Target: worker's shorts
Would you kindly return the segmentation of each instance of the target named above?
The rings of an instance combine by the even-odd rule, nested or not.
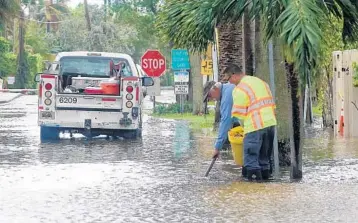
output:
[[[244,141],[244,165],[247,170],[266,170],[270,169],[270,163],[273,145],[274,137],[274,125],[263,129],[245,134]]]

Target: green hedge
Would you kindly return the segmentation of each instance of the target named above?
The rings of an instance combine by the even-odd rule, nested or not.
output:
[[[17,55],[11,52],[10,51],[10,45],[9,41],[2,37],[0,37],[0,77],[6,77],[10,75],[16,75],[18,63],[17,59]],[[25,88],[36,88],[36,82],[34,82],[34,78],[37,73],[42,72],[43,68],[43,57],[39,54],[31,54],[26,51],[25,55],[25,63],[28,63],[23,67],[29,67],[27,72],[27,68],[20,72],[25,72],[26,77],[25,80]],[[7,86],[10,88],[16,88],[16,86]]]
[[[180,105],[178,104],[157,104],[153,112],[155,114],[161,115],[162,114],[176,114],[180,113]],[[187,103],[185,104],[184,105],[183,110],[184,113],[188,113],[192,112],[192,105]]]
[[[1,77],[5,77],[11,74],[15,75],[16,71],[16,55],[11,52],[10,51],[10,45],[9,41],[2,37],[0,37],[0,75]]]
[[[28,63],[30,72],[30,76],[26,79],[28,80],[27,85],[28,88],[36,88],[37,83],[35,81],[34,83],[34,78],[37,73],[42,72],[43,68],[43,59],[41,55],[39,54],[29,54],[27,58]]]

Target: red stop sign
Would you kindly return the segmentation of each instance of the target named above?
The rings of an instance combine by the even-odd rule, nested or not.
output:
[[[165,72],[166,68],[166,61],[164,56],[157,50],[147,50],[144,54],[141,59],[141,66],[144,72],[150,77],[159,77]]]

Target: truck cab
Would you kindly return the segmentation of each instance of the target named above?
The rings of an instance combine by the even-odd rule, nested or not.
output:
[[[52,140],[59,139],[60,132],[65,133],[80,133],[87,137],[91,137],[102,135],[129,138],[141,137],[142,121],[143,86],[152,86],[154,83],[150,77],[141,77],[135,63],[131,57],[126,54],[101,52],[61,52],[56,56],[55,61],[47,66],[46,70],[42,73],[37,75],[35,79],[39,82],[38,111],[38,124],[40,127],[41,140]]]

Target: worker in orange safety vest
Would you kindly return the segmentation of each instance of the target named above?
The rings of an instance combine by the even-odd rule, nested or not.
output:
[[[233,103],[232,116],[238,118],[244,126],[244,167],[246,170],[247,178],[252,181],[254,174],[257,181],[268,180],[272,172],[271,158],[274,138],[274,129],[277,124],[275,113],[275,102],[269,87],[265,81],[253,76],[248,76],[243,73],[240,67],[232,64],[225,68],[224,73],[224,79],[237,86],[233,91]]]

